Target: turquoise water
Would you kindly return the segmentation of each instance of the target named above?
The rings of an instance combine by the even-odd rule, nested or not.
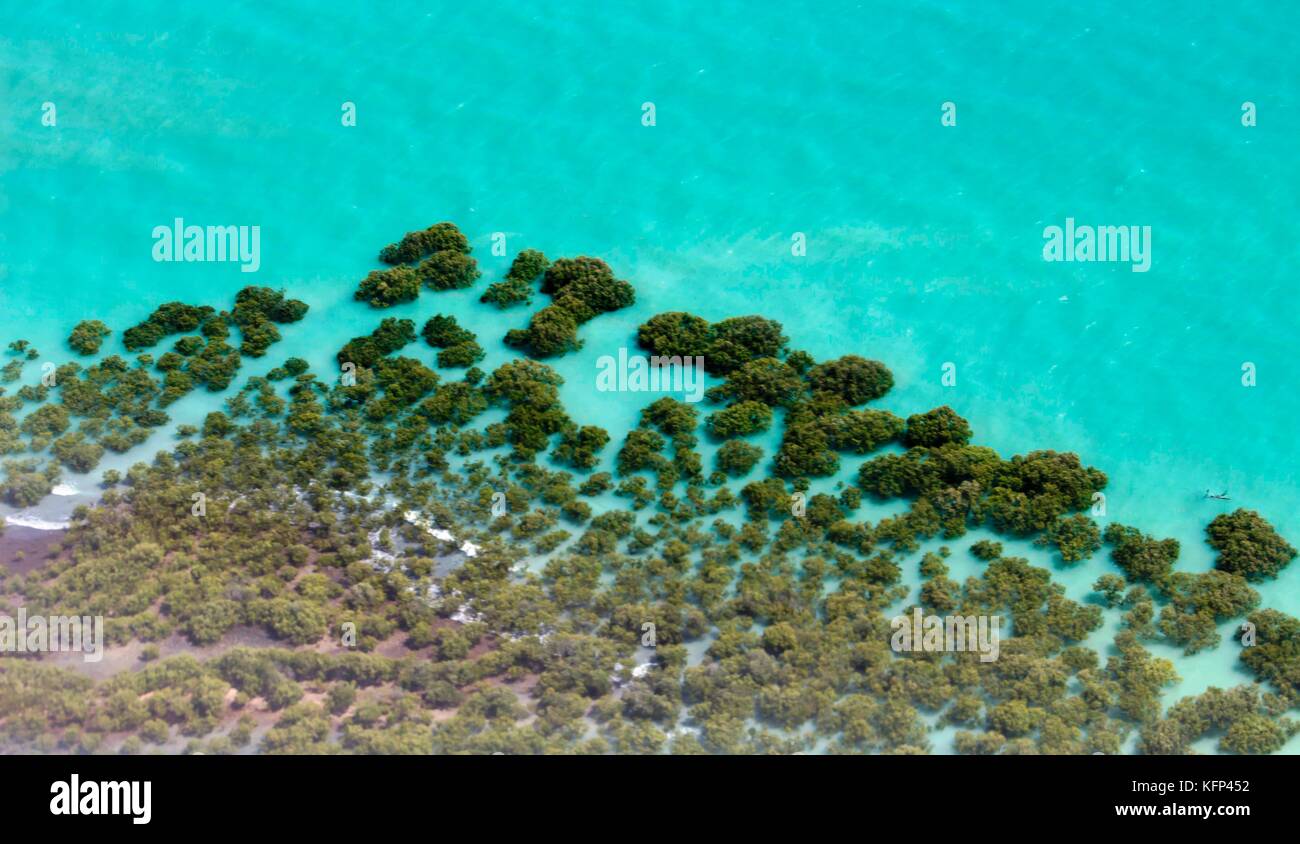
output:
[[[313,308],[262,361],[245,361],[240,380],[298,354],[326,372],[343,339],[371,331],[381,315],[349,299],[379,247],[411,229],[453,219],[471,238],[487,282],[500,277],[510,259],[490,255],[492,232],[551,255],[598,254],[638,286],[638,305],[584,326],[585,351],[557,362],[571,416],[615,430],[632,424],[643,400],[615,401],[595,391],[595,358],[631,344],[635,325],[659,310],[689,310],[710,318],[757,312],[783,320],[794,346],[820,357],[851,351],[887,361],[899,384],[881,405],[904,414],[947,403],[971,420],[979,440],[1006,453],[1046,447],[1074,450],[1109,474],[1108,517],[1183,541],[1182,569],[1209,568],[1204,523],[1236,505],[1259,509],[1294,545],[1300,537],[1294,419],[1300,418],[1294,286],[1300,175],[1296,7],[1259,1],[1194,11],[1173,2],[1015,3],[821,3],[803,8],[673,1],[656,3],[290,4],[10,4],[0,16],[0,339],[28,338],[54,361],[77,320],[98,316],[117,330],[105,351],[120,351],[120,331],[170,298],[227,307],[244,284],[282,286]],[[179,215],[191,223],[260,225],[261,271],[244,275],[235,264],[154,263],[150,231]],[[1042,229],[1070,217],[1089,224],[1152,226],[1152,267],[1042,262]],[[432,295],[382,314],[419,318],[453,312],[489,347],[488,367],[507,358],[499,337],[526,320],[527,310],[496,314],[465,291]],[[1177,661],[1184,679],[1171,696],[1242,681],[1233,646]],[[1300,565],[1264,587],[1265,604],[1300,613]],[[1100,558],[1058,576],[1076,599],[1111,565]],[[170,409],[176,421],[193,421],[224,399],[194,395]],[[104,468],[138,460],[169,441],[163,434]],[[1242,101],[1258,104],[1258,126],[1241,126]],[[1202,500],[1204,488],[1230,489],[1232,504]],[[944,101],[957,104],[957,127],[939,125]],[[356,103],[357,126],[341,126],[342,102]],[[43,102],[57,105],[57,127],[41,126]],[[1241,365],[1255,363],[1258,386],[1242,387]],[[940,384],[944,363],[957,365],[957,386]],[[807,256],[791,255],[793,233],[807,236]],[[645,101],[656,104],[656,126],[640,123]]]

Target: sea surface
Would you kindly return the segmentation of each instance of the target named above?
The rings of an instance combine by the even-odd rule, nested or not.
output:
[[[70,359],[64,340],[77,320],[99,317],[116,330],[104,352],[121,352],[121,331],[168,299],[227,308],[245,284],[280,286],[312,308],[262,360],[246,359],[237,384],[297,354],[327,373],[341,343],[391,316],[456,315],[490,351],[485,369],[508,359],[500,336],[527,321],[527,308],[499,313],[476,302],[518,249],[601,256],[638,287],[637,306],[583,326],[584,351],[556,361],[569,414],[617,433],[633,425],[646,396],[597,393],[595,359],[632,345],[635,327],[654,312],[684,309],[712,319],[757,312],[782,320],[792,345],[821,359],[848,352],[885,360],[898,384],[879,405],[904,415],[947,403],[971,421],[978,440],[1008,455],[1043,448],[1075,451],[1108,474],[1107,517],[1182,541],[1181,570],[1204,571],[1213,563],[1202,530],[1218,512],[1254,507],[1300,545],[1296,267],[1300,258],[1300,51],[1295,50],[1300,4],[1253,1],[1192,6],[1170,2],[893,2],[792,4],[664,1],[653,3],[9,3],[0,8],[0,344],[25,337],[50,361]],[[431,295],[379,314],[350,298],[382,245],[439,220],[454,220],[470,237],[485,277],[474,290]],[[1044,263],[1043,230],[1070,217],[1080,224],[1151,226],[1152,268],[1142,274],[1121,263]],[[232,263],[155,263],[151,230],[179,218],[196,225],[260,225],[261,268],[249,274]],[[1245,681],[1227,622],[1222,646],[1190,658],[1158,645],[1183,678],[1166,699]],[[1067,571],[1027,544],[1008,544],[1053,572],[1077,600],[1112,566],[1102,555]],[[75,494],[52,497],[18,519],[58,521],[93,495],[97,478],[64,474]],[[1300,614],[1300,564],[1261,588],[1265,605]],[[195,422],[229,395],[192,395],[168,410],[177,422]],[[99,468],[122,468],[173,442],[161,431],[144,446]],[[953,546],[953,578],[974,572],[969,536]],[[1103,651],[1119,620],[1111,613],[1091,643]],[[491,254],[494,232],[505,233],[508,256]],[[1241,125],[1245,101],[1256,104],[1257,126]],[[957,125],[941,125],[943,103],[956,105]],[[342,126],[343,103],[355,103],[356,126]],[[57,125],[42,126],[43,103],[55,104]],[[39,363],[27,364],[21,384],[40,379]],[[1242,386],[1243,364],[1254,364],[1255,386]],[[1229,492],[1231,503],[1204,499],[1206,489]],[[791,254],[796,233],[806,238],[806,255]],[[945,364],[955,365],[955,386],[941,383]],[[644,103],[654,103],[654,126],[643,125]],[[867,507],[868,519],[898,508]]]

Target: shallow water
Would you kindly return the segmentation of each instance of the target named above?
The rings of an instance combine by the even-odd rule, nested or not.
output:
[[[1183,542],[1182,569],[1210,568],[1202,528],[1214,515],[1242,505],[1260,510],[1294,545],[1300,536],[1294,420],[1300,415],[1292,269],[1296,261],[1300,56],[1293,48],[1296,8],[1262,2],[1237,3],[1231,13],[1152,2],[970,4],[962,3],[824,3],[801,10],[666,1],[641,8],[604,3],[339,6],[233,3],[201,8],[142,1],[126,9],[42,2],[0,11],[0,340],[29,338],[48,361],[67,359],[63,339],[78,320],[97,316],[115,329],[104,350],[121,352],[120,331],[171,298],[226,307],[244,284],[282,286],[313,308],[261,361],[246,360],[239,381],[298,354],[326,373],[340,344],[386,317],[454,313],[488,349],[487,369],[507,359],[499,337],[527,320],[526,308],[500,314],[476,302],[509,262],[490,253],[492,232],[506,233],[509,249],[599,255],[638,287],[638,305],[583,326],[584,350],[557,362],[572,417],[618,431],[630,426],[647,397],[597,393],[595,359],[631,344],[636,325],[657,311],[686,309],[710,318],[758,312],[783,320],[792,345],[820,358],[851,351],[887,361],[899,383],[880,405],[903,415],[946,403],[971,420],[978,440],[1007,454],[1048,447],[1075,451],[1109,474],[1108,517]],[[382,244],[443,218],[457,222],[471,238],[485,276],[476,290],[429,295],[379,314],[349,298]],[[190,223],[260,225],[261,270],[245,274],[234,264],[154,263],[150,230],[180,215]],[[1152,226],[1152,269],[1136,274],[1123,264],[1043,263],[1042,230],[1069,217],[1087,224]],[[1170,651],[1184,679],[1170,697],[1243,681],[1232,642],[1189,659]],[[1262,588],[1266,605],[1300,613],[1300,565]],[[57,521],[94,494],[95,479],[68,475],[80,494],[45,500],[36,516]],[[1101,558],[1054,574],[1077,600],[1110,564]],[[196,422],[225,398],[199,394],[168,409],[176,422]],[[122,468],[170,442],[166,432],[100,468]],[[1258,103],[1259,125],[1241,126],[1242,101]],[[957,103],[958,126],[940,126],[942,102]],[[357,104],[357,126],[340,126],[342,102]],[[43,102],[57,104],[57,127],[41,126]],[[1241,386],[1242,363],[1256,365],[1257,387]],[[1205,488],[1230,490],[1232,503],[1204,500]],[[957,386],[940,384],[943,364],[956,364]],[[645,101],[656,103],[656,126],[640,124]],[[790,254],[795,232],[807,236],[807,256]],[[22,383],[39,379],[39,363],[27,365]]]

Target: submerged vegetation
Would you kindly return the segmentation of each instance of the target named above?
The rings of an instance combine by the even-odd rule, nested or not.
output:
[[[150,460],[105,475],[101,501],[81,509],[38,565],[9,570],[0,581],[0,611],[22,606],[32,615],[103,615],[111,676],[93,681],[74,664],[26,656],[0,660],[0,739],[7,748],[62,752],[475,753],[923,753],[938,749],[931,732],[951,728],[956,753],[1190,753],[1212,740],[1224,753],[1273,753],[1298,729],[1286,713],[1300,702],[1300,621],[1265,607],[1252,583],[1277,576],[1297,553],[1258,512],[1239,509],[1208,524],[1214,571],[1178,572],[1179,543],[1091,515],[1108,477],[1071,453],[1042,449],[1008,456],[976,443],[971,424],[948,406],[903,416],[868,405],[887,395],[895,379],[884,363],[850,353],[824,362],[791,348],[781,323],[756,314],[711,322],[683,311],[657,314],[636,329],[637,344],[654,356],[700,356],[716,381],[703,408],[668,396],[645,403],[632,430],[613,433],[571,417],[561,401],[562,377],[542,359],[577,349],[581,324],[634,303],[635,289],[597,258],[557,259],[526,249],[480,300],[500,309],[529,302],[538,287],[551,301],[505,340],[522,353],[485,372],[478,337],[449,316],[384,320],[337,351],[338,372],[317,373],[296,357],[245,383]],[[163,354],[63,364],[47,393],[0,397],[1,498],[18,507],[38,503],[68,472],[90,472],[106,451],[125,452],[170,421],[163,408],[199,385],[218,392],[232,385],[242,357],[259,357],[307,307],[268,288],[244,288],[230,312],[172,301],[121,335],[132,353],[180,335]],[[443,222],[387,246],[355,297],[378,308],[417,298],[421,288],[466,288],[479,277],[466,237]],[[1156,642],[1194,653],[1223,644],[1220,626],[1245,621],[1255,638],[1239,654],[1256,683],[1164,702],[1175,668],[1148,648]],[[890,618],[913,612],[1002,618],[1000,655],[893,650]],[[1080,600],[1004,542],[981,537],[960,562],[946,546],[975,530],[1048,548],[1056,566],[1113,565]],[[77,326],[68,342],[83,355],[96,354],[109,329],[93,321]],[[1112,642],[1099,637],[1107,611],[1122,617]],[[867,499],[890,505],[875,523],[860,514]],[[955,580],[958,562],[979,575]],[[706,469],[704,441],[718,446]]]

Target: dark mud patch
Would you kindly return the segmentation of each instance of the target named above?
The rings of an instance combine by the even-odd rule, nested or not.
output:
[[[67,533],[67,529],[42,530],[24,526],[11,524],[6,526],[3,534],[0,538],[0,563],[10,574],[26,574],[42,567],[49,563],[58,552],[51,550],[62,541]]]

